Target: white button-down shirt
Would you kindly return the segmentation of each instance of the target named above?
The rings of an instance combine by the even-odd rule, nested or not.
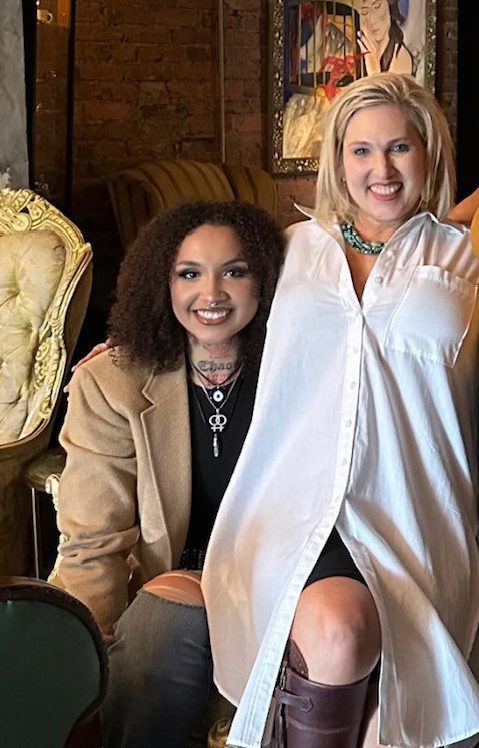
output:
[[[477,409],[479,306],[476,301],[479,261],[472,253],[468,230],[438,223],[429,213],[410,218],[388,241],[369,277],[360,303],[356,295],[338,226],[328,232],[313,220],[293,226],[287,259],[271,312],[252,423],[240,459],[222,503],[209,546],[203,578],[217,686],[228,699],[239,704],[228,745],[259,748],[271,698],[298,598],[334,524],[374,596],[381,624],[380,743],[398,746],[438,746],[463,740],[479,732],[479,689],[470,660],[479,620],[479,556],[477,546]]]

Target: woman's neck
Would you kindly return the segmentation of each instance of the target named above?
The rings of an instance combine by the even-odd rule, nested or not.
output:
[[[209,345],[200,343],[197,339],[190,339],[188,349],[188,359],[191,365],[191,379],[196,384],[216,386],[223,384],[234,374],[241,362],[239,341],[235,338],[229,341]]]
[[[363,239],[368,242],[377,241],[384,242],[388,241],[395,232],[402,224],[404,220],[397,220],[390,223],[376,222],[368,218],[365,219],[358,215],[354,223],[354,227],[361,237]]]

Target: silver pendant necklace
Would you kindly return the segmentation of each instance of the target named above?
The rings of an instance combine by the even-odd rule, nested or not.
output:
[[[234,378],[230,385],[228,392],[224,395],[221,391],[222,397],[219,402],[214,400],[214,393],[211,396],[202,381],[200,379],[200,385],[208,402],[214,410],[213,414],[209,416],[208,423],[213,434],[212,447],[214,457],[218,458],[220,454],[219,434],[226,428],[228,421],[227,416],[220,411],[227,403],[240,376],[244,364],[242,363],[234,373]]]
[[[226,378],[224,382],[220,385],[212,381],[190,360],[190,365],[199,376],[200,380],[200,385],[203,386],[203,382],[205,382],[213,387],[213,391],[210,397],[208,393],[209,400],[211,398],[218,404],[222,403],[225,397],[224,392],[219,388],[226,386],[232,381],[236,381],[236,378],[240,371],[242,366],[242,363]]]

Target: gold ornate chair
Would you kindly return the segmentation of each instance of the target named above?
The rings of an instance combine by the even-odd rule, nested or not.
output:
[[[171,160],[147,161],[135,167],[124,170],[109,179],[108,188],[124,251],[136,237],[141,227],[157,214],[186,202],[198,200],[227,200],[240,199],[263,208],[272,215],[276,215],[277,199],[275,182],[269,173],[258,167],[200,162],[186,159]]]
[[[0,575],[23,574],[28,569],[30,520],[29,492],[24,479],[25,466],[47,448],[66,368],[76,343],[86,310],[91,286],[91,247],[84,240],[79,230],[64,216],[44,199],[26,189],[17,191],[0,189],[0,558]]]

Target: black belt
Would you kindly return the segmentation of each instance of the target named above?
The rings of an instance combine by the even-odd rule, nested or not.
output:
[[[185,548],[182,554],[180,562],[180,568],[183,569],[201,571],[203,568],[205,556],[205,550],[203,549]]]

